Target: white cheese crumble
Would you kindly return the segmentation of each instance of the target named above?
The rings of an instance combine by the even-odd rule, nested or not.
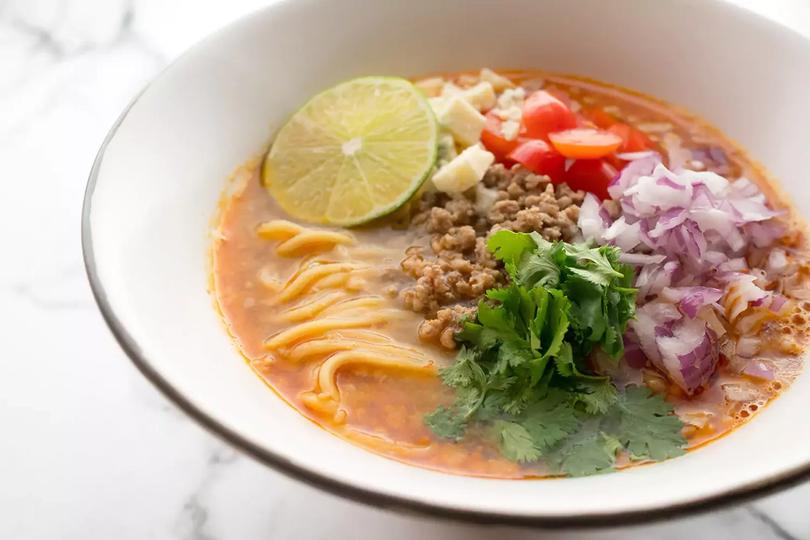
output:
[[[497,99],[497,107],[493,109],[494,114],[502,120],[501,129],[502,133],[505,139],[510,140],[515,140],[519,133],[522,116],[522,109],[526,94],[523,88],[506,89]]]
[[[526,95],[525,91],[521,86],[516,88],[509,88],[505,90],[498,96],[497,103],[497,109],[507,109],[514,106],[522,108]]]

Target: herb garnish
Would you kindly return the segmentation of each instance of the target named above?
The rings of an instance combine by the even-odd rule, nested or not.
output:
[[[587,357],[597,348],[616,363],[623,354],[623,334],[636,306],[632,267],[619,262],[619,249],[611,246],[597,247],[547,241],[535,233],[519,233],[503,230],[489,237],[488,248],[504,265],[511,282],[508,287],[490,290],[479,304],[476,319],[466,321],[456,339],[462,345],[454,364],[440,371],[443,382],[456,390],[456,400],[451,407],[440,407],[424,419],[438,436],[457,441],[462,439],[469,424],[477,423],[492,431],[505,457],[518,462],[531,462],[544,459],[552,471],[574,476],[592,474],[613,468],[618,450],[625,449],[632,460],[663,459],[681,454],[686,441],[681,434],[682,425],[668,402],[643,387],[629,386],[620,393],[607,376],[594,373],[587,364]]]

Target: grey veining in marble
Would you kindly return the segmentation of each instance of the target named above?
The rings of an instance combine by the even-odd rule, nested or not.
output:
[[[240,455],[202,430],[156,392],[127,361],[98,315],[85,279],[81,258],[79,220],[85,180],[96,151],[109,126],[136,91],[185,48],[214,29],[266,2],[255,0],[204,1],[185,0],[0,0],[0,230],[4,231],[0,261],[0,424],[4,431],[0,447],[0,539],[187,539],[191,540],[324,538],[343,539],[458,539],[535,538],[630,539],[635,538],[810,539],[810,483],[751,503],[687,519],[639,527],[562,533],[474,526],[393,514],[340,499],[288,479]],[[739,1],[810,35],[810,3],[805,0]]]

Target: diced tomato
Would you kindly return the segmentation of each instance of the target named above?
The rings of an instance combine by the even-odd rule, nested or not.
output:
[[[560,101],[570,110],[572,101],[571,97],[569,93],[561,89],[556,87],[551,86],[546,88],[545,87],[545,91]]]
[[[549,133],[575,128],[577,124],[576,115],[559,99],[544,90],[538,90],[530,95],[524,102],[523,111],[523,124],[526,130],[526,137],[546,140]]]
[[[508,159],[517,162],[533,173],[549,176],[554,183],[562,183],[564,180],[565,158],[553,149],[544,141],[536,139],[522,141],[508,156]]]
[[[626,124],[620,123],[616,123],[608,128],[608,131],[618,136],[622,139],[622,143],[618,150],[621,152],[636,152],[648,150],[654,147],[654,143],[650,140],[646,134]]]
[[[582,159],[574,161],[565,174],[565,181],[572,189],[579,190],[583,190],[592,193],[601,199],[605,199],[609,198],[607,188],[617,173],[617,169],[604,160],[598,159]]]
[[[583,116],[599,128],[604,129],[608,129],[619,122],[616,118],[599,107],[590,107],[582,109],[581,113]]]
[[[497,162],[503,162],[506,158],[519,144],[519,140],[510,140],[505,138],[502,131],[502,121],[494,112],[490,112],[485,115],[486,122],[481,135],[481,141],[486,148],[495,155]]]
[[[597,159],[613,153],[623,144],[623,138],[611,132],[589,128],[576,128],[549,134],[549,139],[554,148],[565,157],[573,159]]]

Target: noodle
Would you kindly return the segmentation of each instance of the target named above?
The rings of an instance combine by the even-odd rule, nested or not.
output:
[[[341,424],[347,421],[347,411],[339,409],[340,395],[336,377],[339,370],[360,364],[379,368],[434,373],[434,363],[421,351],[401,344],[384,334],[372,331],[372,327],[384,325],[406,314],[400,309],[384,309],[387,302],[379,295],[358,294],[367,286],[370,267],[352,261],[351,251],[345,249],[354,243],[354,238],[347,234],[306,228],[286,220],[274,220],[260,224],[256,232],[261,238],[280,242],[275,249],[277,255],[301,258],[297,268],[283,284],[265,268],[261,273],[260,280],[273,294],[272,300],[280,305],[278,319],[287,323],[297,323],[264,340],[264,348],[277,356],[292,362],[312,361],[316,364],[313,390],[300,393],[300,400],[312,410],[333,414],[333,421]],[[335,289],[319,295],[315,291]],[[342,260],[330,259],[330,253]],[[369,248],[363,248],[363,253],[368,254]]]
[[[334,304],[341,301],[347,297],[347,293],[342,291],[335,291],[322,296],[312,301],[307,301],[289,310],[282,314],[281,319],[288,322],[296,322],[312,318]]]
[[[299,361],[307,357],[315,355],[322,355],[327,356],[339,351],[350,350],[354,350],[359,347],[363,347],[368,350],[381,353],[406,356],[415,359],[420,359],[424,358],[422,354],[415,350],[396,345],[391,345],[367,343],[357,340],[341,338],[329,338],[325,339],[318,339],[304,342],[298,345],[288,354],[287,359],[295,361]]]
[[[277,247],[276,253],[281,256],[291,257],[307,251],[330,249],[338,244],[348,244],[353,242],[353,239],[347,235],[339,233],[327,231],[318,231],[316,232],[307,232],[301,233],[284,242]]]
[[[302,231],[302,227],[292,222],[285,220],[273,220],[259,225],[257,232],[260,237],[270,240],[286,240],[296,235]]]
[[[339,302],[328,307],[322,312],[326,314],[344,313],[351,310],[367,308],[378,308],[383,305],[383,301],[381,297],[377,296],[365,296]]]
[[[288,301],[298,297],[312,286],[317,281],[332,275],[360,268],[359,265],[348,263],[328,263],[326,264],[317,264],[305,270],[288,282],[281,291],[278,298],[282,301]]]
[[[354,240],[350,235],[333,231],[306,229],[294,223],[284,220],[273,220],[260,224],[257,230],[258,235],[265,239],[282,241],[276,248],[276,253],[280,256],[295,257],[308,252],[328,251],[338,245],[353,244]]]
[[[349,318],[335,318],[317,319],[303,323],[283,331],[269,339],[265,343],[265,349],[272,350],[296,342],[308,337],[315,337],[330,330],[354,328],[360,328],[372,326],[385,320],[385,312],[378,312],[361,317]]]
[[[359,350],[339,352],[331,356],[320,366],[317,377],[318,385],[321,395],[325,395],[334,400],[338,401],[340,397],[336,381],[336,374],[342,367],[352,364],[363,364],[375,367],[382,367],[403,370],[411,370],[429,373],[433,373],[435,366],[431,361],[416,363],[410,358],[403,355],[399,357],[385,356],[373,350],[364,349]]]

